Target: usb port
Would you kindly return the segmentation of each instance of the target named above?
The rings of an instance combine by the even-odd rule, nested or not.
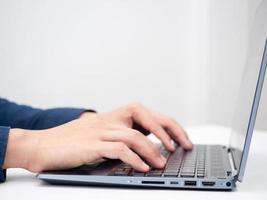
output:
[[[195,181],[184,181],[184,185],[187,186],[196,186],[197,182]]]

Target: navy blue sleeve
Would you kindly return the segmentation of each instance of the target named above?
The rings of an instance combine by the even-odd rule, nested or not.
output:
[[[18,128],[36,130],[51,128],[68,122],[77,118],[84,112],[95,112],[92,110],[88,110],[81,108],[62,108],[46,109],[46,110],[34,108],[29,106],[16,104],[5,99],[0,99],[0,157],[0,182],[5,180],[5,171],[1,169],[2,165],[3,165],[6,147],[9,130],[10,129],[6,127],[14,128]]]
[[[0,183],[5,181],[6,177],[6,170],[1,169],[1,166],[3,166],[6,150],[7,142],[8,138],[9,128],[7,127],[1,127],[0,125]]]
[[[30,107],[25,105],[19,105],[4,99],[0,99],[0,126],[5,126],[13,128],[19,128],[35,130],[51,128],[65,123],[70,121],[80,116],[82,112],[89,111],[93,110],[87,110],[80,108],[60,108],[48,109],[44,110]]]

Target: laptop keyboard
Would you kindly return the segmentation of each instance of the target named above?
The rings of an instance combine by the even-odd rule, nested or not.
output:
[[[116,176],[137,176],[160,177],[187,177],[194,178],[192,177],[204,178],[206,174],[206,145],[199,145],[194,147],[192,151],[186,151],[179,147],[177,148],[175,152],[171,153],[162,147],[160,149],[162,155],[166,157],[167,161],[166,166],[162,169],[153,169],[153,168],[149,171],[145,173],[136,171],[132,169],[129,165],[122,163],[113,171],[111,175]]]

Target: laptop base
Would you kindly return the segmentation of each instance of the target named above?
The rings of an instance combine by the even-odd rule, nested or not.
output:
[[[195,145],[194,149],[203,148],[207,149],[205,166],[206,168],[205,177],[199,178],[196,170],[194,177],[182,177],[183,165],[185,165],[185,161],[181,163],[181,168],[177,173],[177,177],[165,177],[164,172],[160,176],[154,177],[148,173],[143,176],[133,174],[134,170],[126,175],[116,175],[116,171],[123,163],[117,160],[112,160],[102,163],[97,166],[84,166],[74,169],[59,171],[49,171],[38,174],[38,178],[47,182],[54,184],[88,185],[115,186],[133,187],[164,188],[194,189],[217,190],[232,190],[235,186],[235,179],[232,172],[229,159],[230,159],[228,150],[225,146],[217,145]],[[184,155],[180,155],[184,157],[192,155],[190,151]]]

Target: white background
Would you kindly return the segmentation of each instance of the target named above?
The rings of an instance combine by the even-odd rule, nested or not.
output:
[[[133,1],[119,0],[100,0],[96,1],[80,0],[0,0],[0,96],[11,100],[44,108],[59,106],[90,107],[104,112],[133,101],[139,101],[152,108],[170,115],[174,117],[184,125],[193,125],[209,123],[216,123],[224,125],[229,125],[232,119],[239,84],[246,57],[248,38],[253,17],[260,0],[140,0]],[[267,107],[266,103],[267,95],[265,86],[256,128],[267,129]]]

